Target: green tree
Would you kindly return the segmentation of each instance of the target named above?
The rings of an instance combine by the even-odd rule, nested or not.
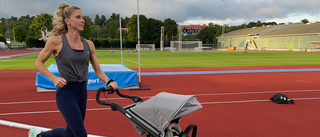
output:
[[[97,25],[101,25],[101,20],[99,15],[97,13],[94,20],[94,24]]]
[[[111,38],[117,37],[116,36],[117,30],[119,27],[119,14],[111,13],[113,14],[109,17],[111,18],[105,19],[104,23],[105,22],[103,25],[104,25],[103,28],[103,33],[104,37]]]
[[[34,38],[37,39],[41,38],[40,37],[41,31],[45,31],[46,28],[48,31],[52,30],[53,26],[52,28],[52,15],[44,13],[41,14],[36,16],[32,21],[32,23],[29,28],[29,35]]]
[[[166,35],[169,37],[176,36],[177,34],[177,23],[173,20],[169,18],[167,19],[165,19],[163,23],[164,29],[165,36]]]
[[[160,43],[161,30],[162,22],[160,20],[152,19],[154,18],[149,18],[148,21],[148,40],[147,38],[148,43]]]
[[[6,41],[4,35],[0,33],[0,42],[2,42],[6,43]]]
[[[148,31],[149,25],[147,17],[144,15],[140,15],[139,21],[140,23],[140,38],[142,43],[147,43],[148,41],[149,34]]]
[[[264,22],[262,23],[264,26],[273,25],[277,25],[277,23],[275,22]]]
[[[105,29],[105,30],[107,37],[111,38],[115,38],[115,35],[119,27],[119,24],[116,23],[118,22],[112,19],[114,21],[110,21],[106,24]]]
[[[256,27],[262,27],[264,25],[259,21],[257,21]]]
[[[102,31],[103,31],[100,26],[96,25],[92,25],[88,28],[90,28],[91,32],[90,36],[93,38],[98,38],[102,37]]]
[[[2,34],[4,35],[2,36],[6,36],[6,29],[7,31],[6,23],[6,19],[5,18],[1,18],[0,20],[2,24],[3,28],[2,27],[2,32],[0,32]]]
[[[20,22],[25,19],[28,19],[32,20],[32,16],[31,18],[30,15],[27,14],[26,16],[22,16],[17,20]]]
[[[12,23],[11,27],[13,30],[12,34],[11,32],[11,37],[14,39],[13,37],[15,37],[15,40],[20,42],[24,42],[26,37],[27,37],[29,30],[30,25],[31,27],[32,21],[35,17],[31,17],[28,15],[24,16],[22,16],[17,20],[13,23]],[[50,31],[49,29],[48,31]]]
[[[128,39],[130,42],[134,42],[138,41],[138,34],[137,29],[138,31],[137,24],[137,15],[133,15],[127,25],[127,27],[129,30]],[[140,15],[139,20],[140,35],[140,39],[142,43],[146,42],[148,39],[148,21],[145,15]]]
[[[309,20],[308,19],[304,19],[300,21],[302,22],[301,23],[305,24],[309,23]]]
[[[14,29],[15,37],[16,41],[21,42],[25,41],[25,39],[27,36],[27,31],[23,29],[21,25],[17,25]]]
[[[101,24],[99,25],[104,26],[105,25],[107,20],[105,15],[102,15],[101,18]]]
[[[3,28],[2,24],[0,24],[0,34],[3,34],[3,30],[4,26]]]
[[[137,29],[137,15],[133,15],[129,21],[127,25],[128,30],[129,28],[128,33],[128,37],[127,37],[130,42],[134,42],[138,41],[138,37],[137,34],[138,36]]]
[[[17,19],[18,21],[17,17],[11,16],[12,17],[8,20],[11,22],[15,22]]]
[[[128,23],[130,20],[130,18],[126,17],[125,18],[120,20],[123,22],[121,22],[122,28],[126,28]]]
[[[229,32],[234,31],[239,29],[239,27],[235,26],[228,26],[227,31],[226,29],[226,33]]]
[[[216,38],[215,34],[216,34],[218,30],[212,25],[212,27],[210,24],[209,26],[202,29],[198,35],[197,35],[200,40],[203,42],[201,43],[208,44],[214,44]]]
[[[108,20],[107,19],[106,24],[108,24],[110,22],[117,22],[115,23],[119,24],[119,16],[121,15],[113,13],[112,14]]]
[[[119,14],[113,13],[112,14],[110,17],[111,21],[114,20],[119,20]]]
[[[17,23],[17,25],[20,25],[23,30],[27,32],[29,31],[29,27],[32,23],[32,19],[23,19],[21,22],[20,19]]]
[[[247,24],[244,23],[239,26],[238,27],[239,29],[243,29],[246,28]]]
[[[249,22],[251,23],[247,23],[249,24],[245,27],[250,28],[258,26],[257,25],[257,23],[253,22]]]

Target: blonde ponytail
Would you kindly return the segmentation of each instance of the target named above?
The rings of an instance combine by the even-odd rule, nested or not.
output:
[[[64,21],[65,18],[69,18],[73,11],[73,10],[77,9],[81,9],[79,7],[75,6],[69,6],[67,2],[62,2],[58,7],[58,8],[55,15],[54,14],[52,25],[53,25],[53,29],[51,33],[50,32],[50,37],[53,36],[58,36],[62,34],[66,34],[68,30],[66,23]]]

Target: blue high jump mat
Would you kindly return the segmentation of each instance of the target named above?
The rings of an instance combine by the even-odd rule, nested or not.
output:
[[[136,71],[130,69],[125,67],[123,64],[100,64],[101,68],[108,77],[109,78],[114,79],[118,84],[118,88],[130,88],[138,86],[137,73]],[[51,91],[55,91],[57,89],[52,81],[43,75],[39,72],[37,72],[36,77],[36,82],[35,84],[37,88],[37,92]],[[96,90],[100,88],[101,87],[105,86],[105,83],[104,83],[96,76],[92,66],[90,63],[89,68],[88,76],[87,89],[90,90]],[[59,74],[58,69],[56,64],[52,64],[48,67],[47,67],[50,72],[59,77]]]

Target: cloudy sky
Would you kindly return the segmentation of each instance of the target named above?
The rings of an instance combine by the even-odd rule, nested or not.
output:
[[[229,25],[241,25],[242,23],[257,22],[258,20],[262,22],[269,22],[274,21],[278,23],[293,22],[299,22],[305,18],[312,22],[320,21],[320,0],[224,0],[226,1],[220,0],[139,0],[139,8],[140,14],[144,14],[148,18],[152,18],[160,20],[171,18],[181,25],[192,24],[207,24],[211,22],[218,24],[223,24],[223,22]],[[44,13],[54,14],[59,4],[64,1],[68,2],[71,5],[76,5],[80,7],[85,15],[93,19],[97,13],[99,16],[104,15],[108,18],[110,17],[112,13],[121,14],[121,17],[130,17],[134,14],[137,14],[137,0],[1,0],[0,14],[0,18],[6,16],[5,6],[7,9],[8,18],[12,16],[17,17],[23,16],[28,14],[32,16],[38,15]]]

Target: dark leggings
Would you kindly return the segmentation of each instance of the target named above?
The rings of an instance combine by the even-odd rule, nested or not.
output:
[[[69,83],[65,86],[62,88],[58,88],[56,94],[56,103],[67,124],[67,128],[56,128],[46,132],[41,133],[41,137],[87,137],[87,134],[84,125],[84,120],[86,111],[87,97],[87,87],[86,82],[82,82],[84,83]]]

